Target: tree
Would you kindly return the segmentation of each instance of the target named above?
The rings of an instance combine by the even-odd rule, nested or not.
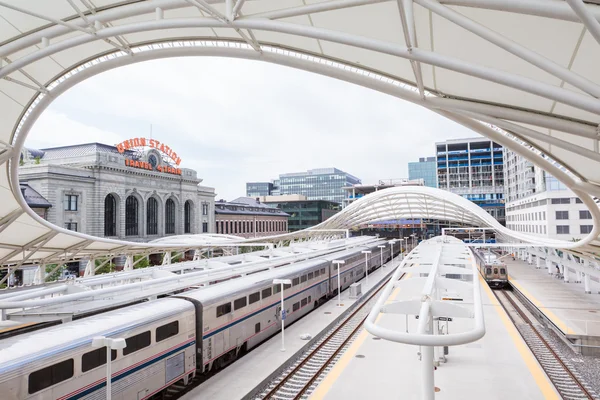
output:
[[[53,272],[52,272],[57,266],[57,264],[48,264],[50,265],[46,265],[45,272],[51,275],[47,275],[45,280],[48,281],[55,281],[59,279],[61,275],[65,268],[64,264],[58,268]]]

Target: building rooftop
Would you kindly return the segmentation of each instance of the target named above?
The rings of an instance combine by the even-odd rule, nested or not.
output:
[[[279,216],[286,217],[290,215],[271,205],[261,203],[261,202],[256,199],[248,197],[239,197],[230,202],[222,200],[215,202],[215,214],[234,214],[257,215],[262,215]]]
[[[21,192],[27,203],[29,207],[34,208],[49,208],[53,205],[40,194],[26,183],[20,183]]]

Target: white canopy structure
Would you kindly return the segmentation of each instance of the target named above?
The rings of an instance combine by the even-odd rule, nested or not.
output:
[[[589,246],[600,232],[598,207],[591,196],[600,196],[600,155],[598,146],[600,115],[600,43],[600,6],[577,0],[309,0],[46,0],[42,1],[0,0],[0,266],[83,257],[103,253],[131,253],[165,245],[145,245],[97,238],[70,232],[45,222],[28,209],[19,189],[18,174],[19,155],[31,126],[52,101],[79,82],[107,70],[152,59],[189,56],[234,57],[274,63],[313,72],[367,87],[423,106],[488,137],[527,158],[556,176],[575,192],[591,210],[594,221],[593,233],[576,245]]]

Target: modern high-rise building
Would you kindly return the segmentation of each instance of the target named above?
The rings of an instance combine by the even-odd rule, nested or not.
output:
[[[518,231],[545,237],[567,240],[582,238],[592,231],[593,224],[592,217],[587,206],[569,189],[554,177],[524,158],[509,150],[504,149],[504,159],[506,170],[505,185],[506,189],[506,224],[508,228]]]
[[[281,174],[278,178],[271,183],[265,182],[251,183],[247,183],[247,196],[252,197],[275,195],[286,195],[297,194],[306,196],[308,200],[324,200],[336,202],[341,204],[346,196],[343,187],[362,183],[360,179],[350,174],[335,168],[322,168],[320,169],[314,169],[303,172]],[[264,194],[258,195],[253,194],[262,191]],[[264,192],[268,189],[269,193]]]
[[[309,228],[318,224],[326,220],[340,211],[340,205],[335,202],[323,200],[307,200],[306,196],[300,195],[280,195],[278,196],[267,196],[260,198],[260,202],[274,206],[289,216],[288,223],[288,227],[290,232]]]
[[[503,147],[486,138],[469,138],[467,139],[457,139],[436,143],[437,183],[439,188],[458,194],[480,206],[500,222],[505,224],[504,174]]]
[[[423,179],[425,186],[437,188],[437,170],[436,157],[420,157],[418,162],[409,162],[408,165],[409,176],[409,180]]]
[[[246,184],[246,196],[253,198],[263,196],[267,196],[272,195],[273,187],[273,183],[269,182],[250,182]]]
[[[414,179],[412,180],[404,178],[405,179],[390,179],[380,180],[375,184],[359,184],[343,187],[345,195],[342,205],[343,209],[355,201],[365,196],[377,191],[389,188],[401,186],[424,186],[424,179]]]

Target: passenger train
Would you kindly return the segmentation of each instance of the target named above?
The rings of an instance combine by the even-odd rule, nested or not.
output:
[[[293,282],[284,289],[286,316],[286,323],[292,323],[337,294],[337,266],[332,260],[345,260],[340,269],[340,286],[342,290],[365,276],[364,254],[360,251],[371,250],[368,267],[371,271],[381,266],[381,256],[378,247],[385,241],[377,241],[370,244],[262,272],[251,274],[203,288],[184,291],[173,296],[126,307],[9,338],[0,341],[0,398],[4,400],[31,399],[42,400],[106,399],[106,348],[92,348],[92,338],[99,336],[126,339],[125,349],[112,350],[112,398],[116,400],[146,399],[161,398],[168,387],[175,383],[186,385],[198,374],[205,374],[223,367],[279,331],[281,323],[281,287],[272,283],[274,279],[289,279]],[[391,259],[390,249],[387,245],[383,252],[383,261]]]
[[[502,289],[508,286],[508,270],[506,265],[499,258],[498,254],[492,251],[486,251],[475,249],[473,251],[478,268],[482,276],[491,288],[498,289]]]

